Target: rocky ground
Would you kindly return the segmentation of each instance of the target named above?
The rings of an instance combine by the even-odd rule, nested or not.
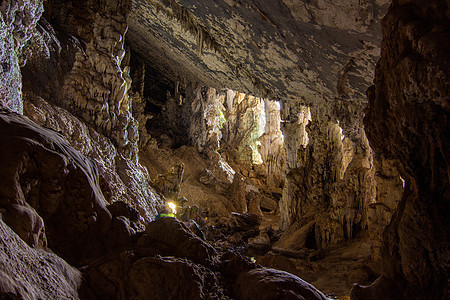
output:
[[[337,245],[331,245],[325,249],[318,249],[314,246],[309,249],[292,249],[300,242],[296,240],[294,244],[284,239],[279,242],[283,232],[279,230],[280,214],[278,208],[272,211],[263,208],[262,214],[258,217],[253,225],[244,224],[237,214],[230,214],[235,210],[228,196],[215,189],[213,185],[206,185],[200,181],[205,169],[211,168],[211,163],[206,157],[199,155],[194,148],[184,146],[177,149],[154,149],[141,153],[141,162],[148,168],[150,176],[154,178],[169,171],[169,166],[184,163],[186,168],[181,182],[179,197],[185,197],[187,201],[184,205],[189,206],[198,205],[201,219],[197,219],[206,235],[206,239],[215,244],[222,246],[226,245],[254,259],[256,263],[265,267],[278,269],[288,272],[306,280],[325,293],[329,298],[344,299],[349,296],[354,283],[366,285],[374,281],[382,271],[380,263],[373,262],[371,255],[371,245],[367,231],[363,232],[353,240]],[[247,179],[250,184],[258,181],[254,179]],[[276,198],[272,197],[273,202]]]

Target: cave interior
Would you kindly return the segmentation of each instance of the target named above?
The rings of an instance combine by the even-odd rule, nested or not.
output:
[[[450,299],[450,180],[449,121],[450,3],[446,0],[310,0],[77,0],[2,0],[0,4],[0,299],[306,299],[311,300]]]

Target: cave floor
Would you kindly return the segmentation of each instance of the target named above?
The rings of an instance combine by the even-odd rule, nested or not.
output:
[[[378,277],[381,272],[381,264],[371,260],[370,253],[370,244],[367,235],[364,234],[351,241],[327,247],[321,254],[320,258],[308,259],[303,259],[288,257],[284,255],[270,251],[262,256],[255,255],[257,262],[264,266],[283,270],[291,273],[299,277],[312,284],[326,295],[333,299],[339,299],[344,300],[349,299],[350,291],[354,283],[359,283],[363,285],[367,285],[371,283]],[[279,215],[264,214],[261,228],[268,225],[278,226]]]

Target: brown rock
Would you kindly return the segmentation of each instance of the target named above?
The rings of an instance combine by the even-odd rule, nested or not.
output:
[[[258,192],[251,191],[247,193],[248,205],[248,213],[257,215],[261,217],[263,216],[263,214],[260,207],[261,199],[261,194]]]
[[[289,273],[283,271],[279,271],[274,269],[259,268],[242,273],[238,277],[234,286],[235,291],[238,299],[259,299],[263,300],[276,299],[294,299],[317,300],[326,300],[327,298],[319,291],[315,287],[299,278]]]
[[[78,291],[81,281],[81,276],[79,272],[57,256],[42,250],[31,248],[2,221],[0,219],[0,298],[5,299],[78,299]]]
[[[8,224],[10,228],[12,228],[30,247],[41,248],[46,248],[47,244],[47,238],[45,232],[44,222],[42,219],[32,207],[26,203],[23,203],[23,205],[19,204],[6,205],[3,207],[4,211],[2,218],[4,222]]]
[[[297,273],[296,267],[294,262],[289,258],[285,256],[271,253],[270,253],[258,258],[256,262],[256,263],[261,265],[267,268],[271,268],[281,270],[293,274]]]
[[[129,280],[130,288],[129,298],[137,299],[223,299],[224,295],[219,285],[218,279],[215,274],[203,267],[194,264],[186,260],[167,257],[169,258],[144,258],[137,261],[131,267]]]
[[[52,131],[39,127],[27,119],[15,114],[2,110],[0,114],[0,135],[3,145],[0,149],[0,153],[5,162],[0,173],[0,195],[8,202],[2,201],[1,206],[6,210],[5,221],[9,222],[29,243],[43,246],[45,240],[42,235],[42,218],[44,222],[49,248],[61,254],[72,263],[76,264],[85,258],[99,255],[103,249],[102,242],[102,236],[108,231],[112,217],[105,207],[106,203],[98,186],[98,173],[94,164],[75,150],[59,135]],[[28,204],[35,209],[30,208]],[[39,216],[34,211],[38,212]]]
[[[278,202],[272,198],[267,196],[263,196],[260,204],[261,210],[274,212],[278,210]]]
[[[149,247],[156,248],[166,255],[172,255],[183,258],[187,258],[196,263],[200,263],[208,266],[214,264],[216,260],[216,251],[213,247],[206,243],[193,233],[182,223],[175,218],[167,217],[159,217],[156,221],[149,223],[142,237],[138,240],[137,245],[140,247]]]
[[[247,211],[247,207],[246,194],[245,187],[244,178],[240,173],[236,173],[234,176],[233,182],[231,187],[230,196],[232,202],[238,213],[246,213]]]
[[[87,299],[96,299],[100,298],[117,299],[224,299],[223,291],[216,274],[202,266],[185,259],[170,257],[147,257],[136,259],[131,252],[123,252],[120,256],[96,267],[91,269],[88,276],[89,285],[83,287],[83,297]]]
[[[181,191],[181,184],[183,177],[185,167],[183,163],[175,164],[166,174],[160,174],[154,179],[153,184],[157,191],[161,193],[168,199],[173,200],[171,201],[177,200]]]
[[[449,284],[448,277],[448,262],[450,258],[450,207],[449,176],[450,172],[449,131],[449,90],[450,77],[448,64],[450,60],[449,11],[448,1],[437,0],[432,2],[414,1],[394,1],[382,23],[383,37],[381,57],[376,69],[375,86],[368,91],[369,105],[365,121],[366,129],[371,145],[377,153],[389,158],[399,159],[401,166],[401,174],[405,181],[405,191],[391,222],[383,234],[382,258],[385,278],[401,290],[400,299],[448,299]],[[369,289],[392,298],[395,290],[385,290],[374,284]],[[362,296],[353,299],[368,299]]]
[[[201,184],[209,185],[213,184],[215,180],[214,174],[209,170],[208,169],[204,169],[201,173],[199,177],[199,182],[203,183]]]
[[[309,253],[308,249],[317,249],[317,246],[315,238],[315,222],[311,222],[303,226],[299,224],[295,224],[285,231],[280,238],[272,247],[273,250],[277,252],[296,257],[304,257]]]
[[[121,201],[117,201],[107,206],[108,211],[110,212],[113,217],[125,216],[127,218],[131,221],[137,222],[139,219],[139,212],[135,209],[129,206],[126,202]]]

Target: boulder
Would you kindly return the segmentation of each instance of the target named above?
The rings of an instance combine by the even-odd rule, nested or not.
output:
[[[281,299],[322,300],[327,300],[324,294],[319,291],[315,287],[298,277],[286,272],[273,269],[259,268],[241,273],[238,277],[234,286],[237,298],[242,300],[249,299],[258,299],[262,300]]]
[[[273,198],[265,196],[264,196],[261,198],[260,205],[262,211],[270,212],[274,212],[278,210],[278,202],[273,199]]]
[[[187,226],[175,218],[169,217],[159,217],[156,221],[149,223],[144,233],[139,239],[137,243],[138,247],[149,247],[158,249],[157,253],[147,253],[153,255],[163,253],[166,255],[171,255],[183,258],[188,258],[194,262],[206,265],[213,265],[216,261],[216,250],[210,245],[206,243],[195,234],[189,230]]]
[[[315,224],[314,222],[310,222],[303,226],[298,223],[296,223],[291,226],[283,233],[281,237],[271,248],[276,252],[282,253],[294,257],[305,258],[315,247],[314,230]]]
[[[186,259],[171,257],[147,257],[139,258],[134,256],[134,253],[127,251],[121,253],[114,258],[94,267],[89,270],[88,277],[88,283],[83,286],[82,290],[84,299],[96,299],[103,298],[114,299],[225,299],[223,289],[219,282],[217,274],[206,268]]]

